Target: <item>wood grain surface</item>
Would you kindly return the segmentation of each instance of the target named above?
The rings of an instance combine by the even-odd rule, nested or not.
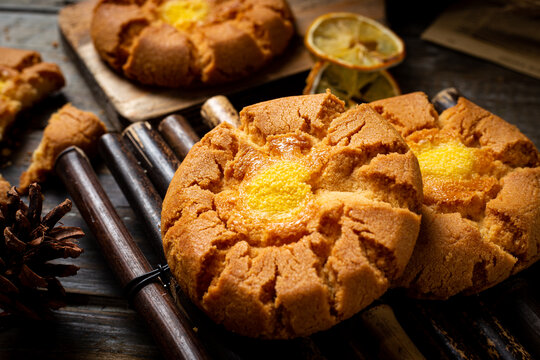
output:
[[[49,322],[22,321],[10,318],[0,318],[0,359],[162,359],[161,355],[142,321],[121,296],[120,286],[107,266],[89,230],[75,207],[63,220],[65,225],[81,226],[88,235],[79,241],[85,251],[78,259],[66,261],[82,267],[77,276],[61,279],[68,292],[68,306],[55,312],[56,318]],[[453,86],[471,100],[519,127],[536,145],[540,146],[540,81],[488,62],[420,40],[420,34],[449,1],[429,5],[421,12],[417,12],[404,2],[395,0],[386,2],[388,8],[386,16],[390,25],[405,41],[407,50],[405,62],[390,70],[404,92],[422,90],[432,96],[443,88]],[[472,325],[481,323],[479,318],[471,318],[471,314],[482,314],[482,319],[497,322],[509,330],[533,357],[540,358],[540,339],[531,335],[519,321],[519,312],[538,314],[540,289],[529,285],[537,283],[540,268],[537,264],[518,277],[504,283],[477,296],[483,307],[472,312],[466,298],[458,298],[445,302],[425,302],[406,299],[396,292],[387,293],[384,300],[391,302],[398,318],[422,353],[428,358],[454,358],[452,351],[474,359],[497,358],[485,350],[481,331]],[[0,45],[41,51],[44,60],[59,64],[67,79],[67,86],[61,91],[20,116],[15,129],[6,144],[0,145],[3,161],[0,173],[12,183],[17,185],[19,176],[29,164],[31,153],[38,144],[49,116],[67,101],[84,110],[94,111],[112,129],[121,126],[106,115],[105,104],[84,78],[62,44],[58,27],[58,11],[73,1],[45,0],[36,1],[0,0]],[[323,359],[362,359],[379,358],[380,350],[367,329],[355,317],[329,331],[317,334],[308,339],[298,339],[276,350],[261,354],[261,358],[301,359],[311,357]],[[115,208],[151,264],[157,264],[157,258],[145,236],[144,230],[109,172],[100,159],[95,159],[94,167]],[[262,100],[301,93],[306,73],[302,73],[247,91],[234,90],[230,97],[237,108]],[[69,196],[58,179],[53,178],[43,185],[45,212]],[[193,107],[182,112],[201,136],[207,129],[198,118],[198,109]],[[456,341],[454,348],[440,346],[448,337]],[[518,305],[529,298],[527,305]],[[258,344],[246,338],[246,343]],[[358,341],[352,343],[350,334]]]

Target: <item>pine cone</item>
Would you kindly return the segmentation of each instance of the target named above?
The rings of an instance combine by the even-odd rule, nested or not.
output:
[[[27,207],[22,200],[14,186],[8,192],[8,202],[1,207],[0,220],[0,309],[4,309],[4,315],[9,313],[22,315],[36,319],[50,318],[52,314],[51,309],[57,309],[64,306],[65,291],[57,277],[62,277],[75,275],[79,268],[74,265],[52,264],[48,261],[59,258],[76,258],[84,251],[73,241],[85,235],[79,227],[55,226],[58,221],[71,209],[72,205],[69,199],[58,205],[42,218],[41,215],[43,198],[38,184],[31,184],[29,191],[29,203]]]

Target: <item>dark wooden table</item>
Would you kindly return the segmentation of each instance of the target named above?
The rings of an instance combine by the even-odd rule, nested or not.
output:
[[[67,290],[69,306],[57,311],[55,320],[47,322],[15,321],[4,319],[0,322],[0,359],[160,359],[161,355],[138,316],[121,296],[120,288],[104,261],[94,239],[75,207],[62,221],[67,225],[81,226],[88,235],[79,242],[85,250],[81,258],[67,261],[81,267],[78,274],[62,281]],[[540,81],[493,64],[420,40],[420,34],[449,1],[430,6],[421,12],[399,1],[388,2],[387,16],[390,25],[406,42],[407,56],[404,62],[391,70],[404,93],[421,90],[432,96],[442,89],[451,86],[458,88],[468,98],[519,127],[536,145],[540,146]],[[100,102],[95,99],[90,89],[63,48],[57,24],[57,10],[74,1],[46,0],[0,0],[0,46],[16,47],[40,51],[45,60],[59,64],[67,79],[67,86],[58,94],[51,97],[18,118],[18,130],[12,136],[0,173],[13,184],[17,184],[19,176],[29,164],[31,152],[38,144],[49,116],[67,101],[78,107],[94,112],[112,128],[118,125],[108,122]],[[155,264],[156,258],[145,238],[143,229],[111,175],[103,164],[97,161],[95,167],[103,185],[120,215],[151,262]],[[236,107],[275,97],[301,94],[306,74],[299,74],[283,81],[265,86],[255,91],[234,94],[231,98]],[[44,211],[48,210],[68,196],[60,181],[53,179],[42,186],[45,196]],[[188,118],[201,134],[206,130],[199,122],[195,112],[189,112]],[[322,347],[325,358],[340,358],[331,347]],[[529,275],[539,273],[537,265],[528,271]]]

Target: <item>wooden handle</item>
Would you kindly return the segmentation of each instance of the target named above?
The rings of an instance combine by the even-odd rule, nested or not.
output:
[[[163,119],[158,126],[159,131],[179,159],[183,159],[191,149],[200,139],[193,129],[184,117],[180,115],[170,115]],[[201,106],[201,116],[206,124],[211,128],[223,123],[228,123],[236,127],[239,125],[239,117],[237,112],[226,96],[219,95],[209,99]],[[145,155],[150,157],[150,154]]]
[[[161,121],[158,127],[158,130],[164,138],[178,158],[179,159],[183,159],[196,142],[200,140],[199,136],[195,132],[185,118],[180,115],[170,115]]]
[[[379,354],[380,359],[385,359],[420,360],[425,359],[415,345],[408,336],[397,320],[391,307],[386,304],[377,304],[361,312],[360,317],[361,321],[379,341]]]
[[[443,111],[456,105],[460,95],[459,91],[455,88],[451,87],[452,88],[447,88],[439,92],[435,96],[431,101],[434,106],[436,110],[440,115]]]
[[[123,137],[128,140],[127,144],[133,149],[133,152],[143,168],[146,170],[148,175],[161,197],[164,197],[176,170],[180,163],[170,148],[157,131],[153,130],[151,126],[148,122],[139,122],[131,125],[124,130]]]
[[[529,359],[534,359],[521,344],[517,341],[515,337],[502,327],[498,320],[491,313],[480,301],[474,301],[474,303],[469,302],[467,309],[463,316],[467,321],[474,333],[477,334],[477,344],[484,350],[486,354],[497,354],[498,359],[506,360]]]
[[[224,122],[229,124],[237,128],[240,124],[239,116],[237,111],[226,97],[221,95],[220,95],[209,98],[202,106],[201,109],[201,115],[206,124],[211,128],[213,128]]]
[[[160,264],[165,264],[166,262],[163,250],[160,227],[161,217],[162,199],[142,168],[138,163],[137,160],[124,143],[122,137],[116,133],[107,133],[100,138],[98,146],[100,154],[134,211],[142,220],[151,243],[159,257]]]
[[[540,304],[538,297],[536,282],[539,274],[540,267],[537,264],[535,268],[527,270],[527,274],[521,274],[508,279],[495,287],[481,294],[485,303],[493,304],[493,299],[496,299],[496,305],[491,307],[504,322],[508,323],[513,332],[523,341],[526,348],[530,350],[532,354],[540,354]]]
[[[132,279],[150,271],[151,267],[133,240],[127,229],[116,212],[108,197],[101,186],[88,160],[82,151],[75,147],[70,147],[59,155],[56,162],[56,171],[64,183],[69,193],[95,237],[106,260],[123,287]],[[208,355],[196,337],[188,319],[184,314],[179,312],[170,296],[160,283],[151,283],[139,291],[133,298],[133,305],[148,326],[162,352],[167,359],[209,359]]]

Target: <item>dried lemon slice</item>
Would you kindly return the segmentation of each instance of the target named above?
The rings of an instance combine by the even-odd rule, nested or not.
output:
[[[358,14],[348,13],[328,13],[317,18],[310,26],[305,37],[305,45],[312,53],[318,57],[348,68],[366,71],[380,70],[396,64],[404,58],[405,52],[403,41],[394,33],[383,25],[376,21]]]
[[[324,93],[326,89],[330,89],[332,93],[346,102],[349,107],[360,103],[369,102],[395,96],[402,94],[399,87],[391,75],[385,70],[374,72],[363,72],[346,68],[327,62],[318,61],[312,69],[306,81],[306,86],[304,90],[304,94]]]

